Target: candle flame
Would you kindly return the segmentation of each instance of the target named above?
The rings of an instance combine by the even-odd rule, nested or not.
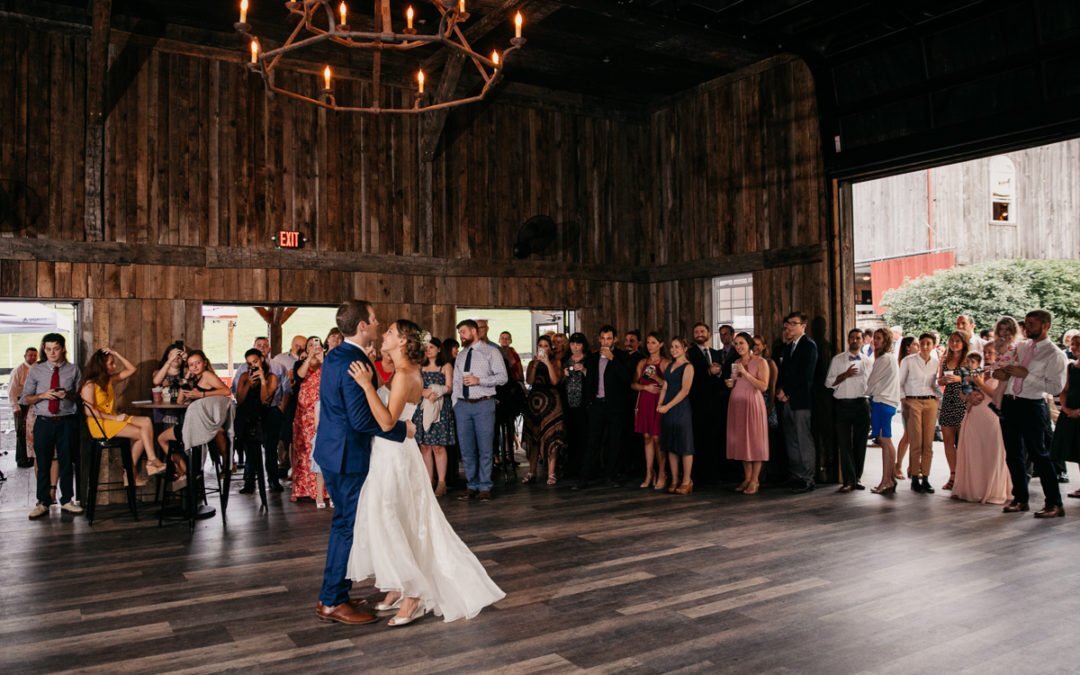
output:
[[[332,73],[331,68],[327,65],[324,70],[323,73],[325,89],[331,89],[331,79]]]
[[[495,65],[498,66],[500,62],[500,58],[498,53],[497,51],[493,51],[491,60],[492,60]]]
[[[425,76],[423,70],[419,70],[417,76],[418,86],[418,90],[420,94],[424,93]]]
[[[240,5],[240,23],[246,23],[247,15],[249,4],[248,0],[241,0]]]
[[[339,6],[339,10],[341,18],[341,25],[347,25],[347,5],[343,0]]]
[[[520,11],[516,13],[514,21],[515,25],[515,37],[520,38],[522,30],[523,22],[523,17]]]
[[[408,5],[406,12],[407,24],[407,28],[412,29],[413,27],[414,11],[412,7]]]
[[[256,40],[252,40],[250,45],[251,53],[251,63],[257,63],[259,48],[258,42]]]

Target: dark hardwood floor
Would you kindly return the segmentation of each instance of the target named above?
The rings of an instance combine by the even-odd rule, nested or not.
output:
[[[1071,627],[1080,608],[1080,509],[1052,522],[1002,514],[999,507],[951,502],[946,495],[913,495],[906,486],[892,499],[863,492],[838,496],[831,486],[802,496],[772,489],[750,498],[717,488],[681,498],[632,487],[572,492],[563,487],[517,487],[488,503],[443,502],[449,519],[509,596],[473,620],[446,624],[430,617],[404,629],[319,624],[312,614],[323,563],[329,513],[274,497],[268,514],[259,514],[249,496],[233,495],[226,529],[218,518],[201,522],[192,534],[184,523],[159,529],[150,516],[135,524],[121,507],[110,507],[95,525],[54,512],[43,522],[30,522],[21,500],[28,473],[3,463],[12,480],[0,490],[3,585],[0,590],[0,673],[257,672],[580,672],[968,672],[991,673],[1076,672],[1080,667],[1080,640]],[[376,596],[368,585],[355,589],[354,596]]]

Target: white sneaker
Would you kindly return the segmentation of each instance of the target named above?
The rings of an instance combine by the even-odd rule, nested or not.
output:
[[[49,513],[49,508],[42,504],[38,503],[29,514],[29,518],[30,520],[41,518]]]
[[[84,509],[73,501],[61,506],[61,511],[76,515],[84,513]]]

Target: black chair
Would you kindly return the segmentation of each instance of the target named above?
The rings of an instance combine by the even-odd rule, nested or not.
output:
[[[109,482],[99,485],[99,478],[102,456],[107,450],[116,449],[120,451],[121,459],[127,481],[126,491],[129,510],[137,522],[138,518],[134,464],[132,460],[129,440],[115,437],[110,438],[105,432],[103,423],[92,407],[84,402],[83,406],[91,424],[96,425],[102,438],[88,437],[89,463],[88,486],[86,504],[86,514],[88,523],[93,524],[96,510],[97,495],[99,491],[109,492],[121,489],[116,487],[100,490],[100,485],[120,485],[123,483]]]

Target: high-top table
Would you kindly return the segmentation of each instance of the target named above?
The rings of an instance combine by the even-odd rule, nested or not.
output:
[[[205,483],[203,473],[203,465],[204,459],[202,453],[203,445],[191,447],[191,454],[190,463],[188,468],[189,480],[186,503],[186,513],[193,526],[194,520],[208,519],[216,515],[216,509],[205,505]],[[181,418],[189,403],[143,401],[138,401],[131,404],[132,407],[144,410],[169,410],[177,412]],[[231,481],[231,463],[228,458],[222,457],[222,469],[224,481],[220,495],[223,519],[227,507],[229,488]],[[197,472],[191,469],[198,467]]]

